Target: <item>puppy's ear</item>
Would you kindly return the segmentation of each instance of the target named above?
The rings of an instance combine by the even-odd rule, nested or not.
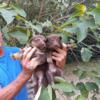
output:
[[[48,40],[48,39],[46,39],[45,41],[47,44]]]
[[[59,39],[62,40],[62,38],[63,37],[59,36]]]

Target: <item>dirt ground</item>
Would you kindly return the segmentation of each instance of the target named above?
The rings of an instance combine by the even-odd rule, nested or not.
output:
[[[82,82],[93,81],[89,78],[87,78],[80,80],[79,80],[77,76],[73,74],[73,70],[75,70],[77,68],[84,68],[89,70],[90,69],[95,69],[96,67],[100,67],[100,60],[94,60],[88,63],[81,63],[83,62],[79,63],[67,64],[65,67],[65,75],[64,75],[66,80],[70,82],[76,83],[81,81]],[[57,100],[75,100],[75,98],[76,96],[71,97],[69,98],[62,95],[62,92],[60,96],[59,95]],[[96,96],[97,98],[97,100],[100,100],[100,93]],[[91,98],[91,94],[89,94],[89,98],[86,100],[93,100]],[[78,92],[77,94],[79,94]]]

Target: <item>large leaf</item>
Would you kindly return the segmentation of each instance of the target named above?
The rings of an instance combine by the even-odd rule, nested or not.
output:
[[[51,100],[53,100],[52,95],[52,88],[49,84],[48,86],[47,89],[48,87],[48,92],[50,99]]]
[[[16,13],[23,17],[26,17],[26,12],[22,9],[13,5],[12,7],[13,7]]]
[[[64,82],[60,83],[54,84],[51,86],[55,89],[65,92],[71,92],[75,91],[75,87],[70,83]]]
[[[88,32],[88,28],[93,28],[95,24],[94,19],[90,17],[91,18],[86,18],[88,17],[84,18],[86,17],[82,17],[80,21],[76,23],[78,24],[76,25],[78,29],[77,35],[77,39],[79,43],[80,42],[86,38]]]
[[[42,86],[40,86],[34,98],[34,100],[38,100],[40,96],[42,88]]]
[[[58,83],[65,82],[67,81],[64,79],[64,78],[56,76],[55,78],[54,76],[54,81]]]
[[[81,79],[85,78],[87,75],[86,71],[80,69],[76,69],[72,72],[79,77]]]
[[[63,37],[62,38],[62,42],[67,43],[68,41],[68,36],[66,34],[60,33],[56,35]]]
[[[14,18],[17,14],[18,13],[14,12],[14,10],[1,9],[0,8],[0,12],[2,16],[7,23],[8,24],[10,24],[14,19]]]
[[[94,79],[97,85],[98,84],[100,88],[100,77],[95,77]]]
[[[42,90],[40,96],[38,100],[50,100],[50,98],[48,93],[48,89],[46,88],[42,88]]]
[[[97,7],[91,11],[90,14],[94,16],[95,22],[96,24],[100,25],[100,7]],[[100,6],[100,5],[99,4],[99,6]]]
[[[76,87],[80,90],[81,94],[85,97],[88,97],[89,92],[88,91],[85,86],[82,82],[78,83],[77,83]]]
[[[14,32],[10,34],[17,39],[21,44],[23,44],[27,43],[28,39],[28,37],[25,33],[18,31]]]
[[[82,95],[78,95],[80,96],[77,96],[75,100],[88,100]]]
[[[92,51],[90,51],[90,50],[86,48],[82,48],[81,53],[82,60],[85,62],[88,62],[92,56]]]
[[[98,93],[99,92],[99,88],[97,84],[93,82],[86,82],[85,87],[86,85],[86,87],[89,91],[93,91]]]

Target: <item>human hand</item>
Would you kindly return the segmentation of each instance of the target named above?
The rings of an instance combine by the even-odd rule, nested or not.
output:
[[[31,57],[35,52],[37,48],[33,47],[35,48],[27,47],[29,48],[24,48],[24,51],[23,56],[21,61],[23,69],[24,72],[30,74],[32,74],[34,70],[40,63],[38,60],[38,57],[31,58]]]
[[[56,61],[56,65],[61,68],[63,68],[66,62],[67,50],[68,50],[67,45],[63,43],[62,46],[63,46],[62,49],[58,48],[57,47],[56,52],[53,52],[52,55],[52,59]]]

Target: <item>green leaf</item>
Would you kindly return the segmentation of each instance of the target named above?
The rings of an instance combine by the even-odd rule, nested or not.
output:
[[[76,18],[71,18],[73,19],[69,19],[60,26],[61,30],[63,28],[65,28],[70,25],[74,23],[76,20]]]
[[[1,5],[0,3],[0,8],[4,8],[7,7],[7,3],[2,3]],[[2,0],[0,0],[0,1],[1,1]]]
[[[97,99],[94,94],[92,97],[92,100],[97,100]]]
[[[81,53],[82,60],[85,62],[88,62],[92,56],[92,51],[90,51],[90,50],[86,48],[82,48]]]
[[[78,29],[77,35],[77,39],[79,43],[80,42],[86,38],[87,34],[88,28],[90,28],[94,27],[95,23],[93,18],[86,18],[82,17],[80,21],[76,23],[78,24],[76,25]]]
[[[54,84],[52,86],[53,89],[57,89],[64,92],[71,92],[75,91],[75,87],[70,83],[64,82],[60,83]]]
[[[86,82],[85,87],[86,85],[86,87],[89,91],[93,91],[97,93],[99,92],[99,88],[97,84],[93,82]]]
[[[83,71],[78,68],[74,70],[73,73],[78,76],[80,77],[83,72]]]
[[[34,26],[37,28],[34,28],[38,31],[36,32],[42,33],[42,27],[43,26],[39,25]]]
[[[47,89],[48,87],[48,92],[50,99],[50,100],[54,100],[52,98],[52,88],[49,84],[48,86]]]
[[[48,27],[52,26],[52,22],[48,20],[43,23],[41,23],[42,27]]]
[[[85,97],[88,97],[89,92],[88,91],[85,86],[82,82],[78,83],[77,83],[76,87],[80,90],[81,94]]]
[[[64,31],[74,34],[72,33],[77,33],[78,32],[78,28],[74,26],[72,27],[68,27],[63,29]]]
[[[43,87],[39,98],[38,100],[50,100],[50,99],[47,88]]]
[[[41,85],[38,89],[38,90],[34,98],[34,100],[38,100],[40,96],[42,88],[42,87]]]
[[[82,95],[78,95],[80,96],[77,96],[75,100],[87,100],[87,98],[86,98]]]
[[[87,30],[82,29],[83,26],[84,28],[84,25],[80,25],[80,26],[77,33],[76,32],[77,36],[77,39],[78,43],[82,41],[86,38],[87,34]]]
[[[18,14],[23,17],[26,17],[26,12],[22,9],[13,5],[12,6],[17,14]]]
[[[96,24],[100,25],[100,8],[98,7],[94,9],[89,13],[94,16],[95,22]]]
[[[27,43],[28,39],[28,37],[25,33],[18,31],[14,32],[10,34],[17,39],[21,44],[23,44]]]
[[[67,81],[61,77],[56,76],[55,78],[54,76],[54,81],[58,83],[65,82]]]
[[[94,79],[96,83],[100,86],[100,77],[95,77]]]
[[[14,12],[14,10],[1,9],[0,8],[0,12],[2,16],[7,23],[8,24],[10,24],[14,19],[17,14],[18,13]]]
[[[73,71],[74,74],[78,76],[79,76],[80,80],[81,79],[85,78],[87,74],[86,71],[84,71],[80,69],[77,69]]]
[[[68,42],[68,38],[67,34],[59,33],[57,33],[57,35],[62,37],[62,42],[67,43]]]
[[[87,72],[85,71],[83,71],[83,72],[80,76],[80,77],[78,78],[83,79],[87,76]]]

